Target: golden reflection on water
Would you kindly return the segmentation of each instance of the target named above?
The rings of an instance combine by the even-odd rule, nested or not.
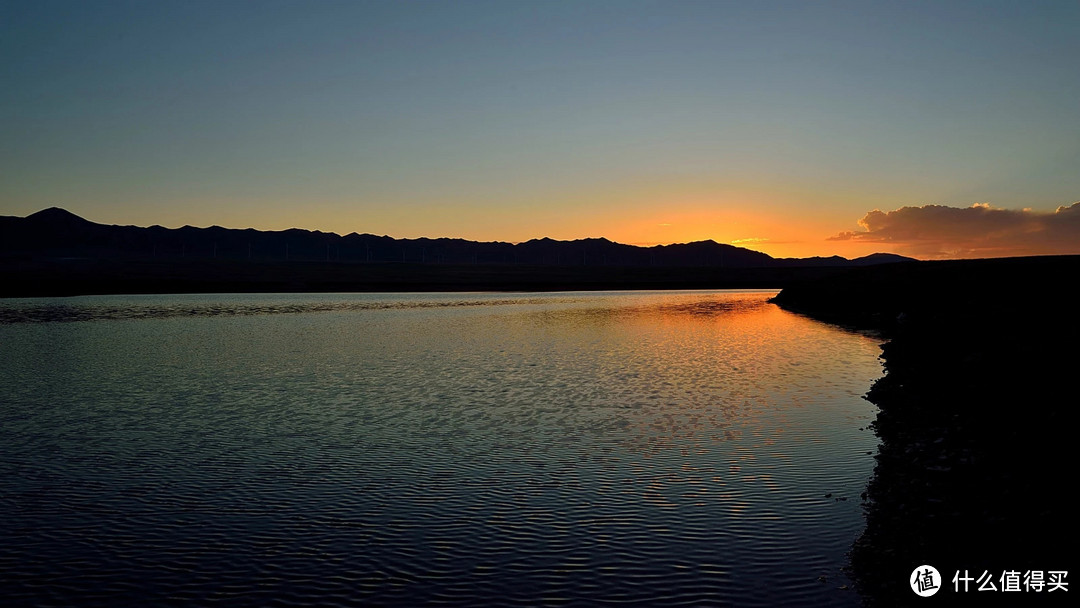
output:
[[[645,295],[640,301],[617,307],[592,305],[540,311],[532,321],[551,331],[549,338],[563,342],[558,350],[573,350],[572,344],[583,342],[594,348],[593,375],[619,387],[611,405],[623,428],[619,448],[633,455],[629,483],[643,500],[663,509],[705,505],[704,497],[723,502],[734,516],[744,515],[749,503],[739,499],[748,488],[757,487],[766,492],[782,492],[786,488],[773,471],[784,468],[789,475],[794,452],[811,451],[838,410],[865,411],[866,406],[852,390],[855,385],[862,392],[879,370],[865,355],[878,353],[877,341],[860,337],[863,360],[852,369],[851,336],[836,339],[842,331],[784,311],[767,301],[774,293],[732,293]],[[656,475],[655,459],[663,462],[664,475]],[[729,483],[741,488],[737,493],[723,492]],[[837,446],[824,446],[824,452],[835,453]],[[822,397],[843,388],[831,399]],[[851,384],[851,373],[862,377]],[[806,418],[822,426],[806,425]],[[842,417],[858,415],[843,411]]]

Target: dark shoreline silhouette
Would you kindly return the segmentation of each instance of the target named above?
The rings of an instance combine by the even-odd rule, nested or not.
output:
[[[184,227],[180,228],[110,226],[91,222],[62,209],[50,208],[24,218],[0,217],[0,297],[82,295],[120,293],[425,291],[540,291],[622,289],[778,288],[796,281],[825,276],[850,267],[909,260],[892,254],[876,254],[853,260],[838,257],[777,259],[759,252],[709,241],[653,247],[627,246],[604,239],[560,241],[544,238],[517,244],[456,239],[402,239],[366,234],[339,235],[306,230],[266,231]]]
[[[1004,572],[1073,571],[1076,524],[1070,494],[1073,432],[1072,409],[1076,403],[1075,363],[1071,359],[1080,331],[1066,287],[1080,274],[1080,255],[983,260],[909,263],[856,270],[785,288],[774,300],[780,306],[831,322],[881,331],[888,341],[883,347],[886,375],[875,383],[867,397],[880,408],[873,427],[881,441],[874,474],[864,498],[868,525],[851,554],[852,573],[867,605],[905,605],[922,599],[913,594],[906,579],[916,567],[928,563],[940,571],[946,588],[933,599],[940,603],[1062,602],[1064,593],[978,593],[973,580],[969,593],[956,593],[952,579],[958,571],[976,578],[988,571],[1000,591]]]

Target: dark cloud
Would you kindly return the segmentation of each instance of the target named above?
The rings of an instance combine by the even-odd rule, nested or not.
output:
[[[965,208],[930,205],[919,207],[906,207],[886,212],[875,210],[868,213],[857,223],[866,230],[843,232],[828,240],[848,240],[889,244],[898,252],[925,258],[984,257],[1049,254],[1080,254],[1080,201],[1069,206],[1058,207],[1054,212],[1038,212],[1027,209],[1021,210],[998,209],[986,204],[978,204]]]

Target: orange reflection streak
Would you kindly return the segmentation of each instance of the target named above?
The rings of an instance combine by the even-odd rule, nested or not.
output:
[[[572,312],[577,322],[558,325],[570,333],[602,334],[604,342],[618,344],[593,362],[592,376],[617,379],[634,397],[631,402],[610,403],[612,415],[619,417],[620,448],[638,456],[634,475],[621,490],[664,509],[698,506],[706,496],[714,500],[730,480],[738,487],[760,486],[764,492],[781,489],[768,467],[792,461],[791,445],[812,444],[816,438],[789,434],[789,412],[801,402],[800,385],[830,378],[839,364],[831,352],[814,352],[826,342],[818,338],[836,331],[787,312],[767,302],[772,293],[685,293],[643,297],[640,306],[581,308]],[[876,357],[877,343],[867,338],[864,348]],[[739,514],[746,506],[736,499],[728,507]],[[659,477],[653,472],[662,463],[669,472]]]

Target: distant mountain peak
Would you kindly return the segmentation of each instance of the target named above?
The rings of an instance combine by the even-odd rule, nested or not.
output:
[[[33,226],[37,230],[70,234],[75,231],[83,231],[101,226],[62,208],[56,207],[51,207],[30,215],[23,219],[29,226]]]
[[[31,219],[37,221],[45,221],[54,222],[58,221],[69,222],[74,221],[90,223],[83,218],[71,212],[59,207],[50,207],[27,216],[27,219]]]
[[[871,254],[850,260],[853,265],[875,265],[893,263],[916,261],[914,258],[891,253],[876,252]]]

